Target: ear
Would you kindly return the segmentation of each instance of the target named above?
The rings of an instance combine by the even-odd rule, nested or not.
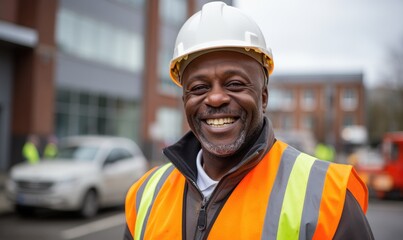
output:
[[[269,94],[268,91],[267,84],[264,84],[264,85],[262,89],[262,107],[263,113],[265,113],[267,108],[268,102],[268,98]]]

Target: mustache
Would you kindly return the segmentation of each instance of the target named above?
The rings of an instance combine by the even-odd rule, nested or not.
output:
[[[220,114],[233,115],[240,116],[241,119],[244,119],[246,116],[246,112],[240,109],[236,110],[229,109],[229,108],[225,106],[226,107],[217,107],[219,108],[207,107],[203,112],[199,112],[197,115],[197,119],[202,119],[214,114]]]

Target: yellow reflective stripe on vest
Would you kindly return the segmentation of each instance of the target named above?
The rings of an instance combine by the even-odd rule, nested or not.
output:
[[[277,237],[279,239],[295,240],[299,239],[299,233],[306,191],[311,168],[315,160],[316,159],[302,152],[297,158],[291,171],[285,193],[281,211],[280,216],[278,228]]]
[[[135,240],[140,240],[141,238],[144,223],[148,210],[151,206],[152,201],[155,191],[157,185],[162,176],[165,172],[172,164],[170,163],[163,166],[156,170],[150,178],[146,185],[139,205],[139,209],[137,214],[135,230],[134,237]]]

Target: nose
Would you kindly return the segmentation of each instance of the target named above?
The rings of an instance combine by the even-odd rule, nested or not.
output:
[[[218,84],[214,84],[204,100],[204,103],[212,107],[219,107],[223,105],[228,104],[230,101],[230,97],[225,91],[222,86],[221,86]]]

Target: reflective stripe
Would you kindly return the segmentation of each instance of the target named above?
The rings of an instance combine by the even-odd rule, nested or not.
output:
[[[145,185],[144,192],[143,190],[142,194],[138,210],[135,229],[134,234],[134,239],[139,240],[144,238],[144,235],[146,224],[144,224],[148,219],[149,213],[156,196],[156,193],[158,193],[159,189],[165,181],[169,174],[173,169],[172,163],[169,163],[163,166],[162,166],[156,170],[148,180],[148,181],[142,184]]]
[[[298,239],[303,208],[306,190],[309,176],[310,170],[315,160],[316,159],[302,152],[297,158],[294,165],[289,178],[280,214],[278,234],[277,235],[278,239],[288,239],[286,240]]]
[[[300,231],[299,238],[300,240],[307,239],[312,239],[317,225],[319,213],[319,207],[321,202],[324,183],[329,165],[329,162],[319,161],[315,161],[311,169],[306,193],[304,202],[304,206],[302,214]]]
[[[284,150],[282,155],[280,164],[275,181],[273,186],[272,191],[266,212],[262,234],[261,239],[277,239],[277,233],[282,204],[287,185],[288,180],[295,161],[300,152],[293,148],[289,146]]]
[[[141,185],[138,190],[136,196],[136,213],[140,212],[139,211],[139,210],[141,199],[143,195],[144,190],[149,180],[153,175],[158,168],[157,168],[151,173],[150,173]]]
[[[272,191],[266,212],[262,235],[262,239],[311,239],[315,231],[318,219],[319,212],[319,208],[321,201],[324,181],[329,164],[328,162],[319,161],[315,161],[315,158],[300,152],[292,147],[288,146],[283,153],[275,182]]]

